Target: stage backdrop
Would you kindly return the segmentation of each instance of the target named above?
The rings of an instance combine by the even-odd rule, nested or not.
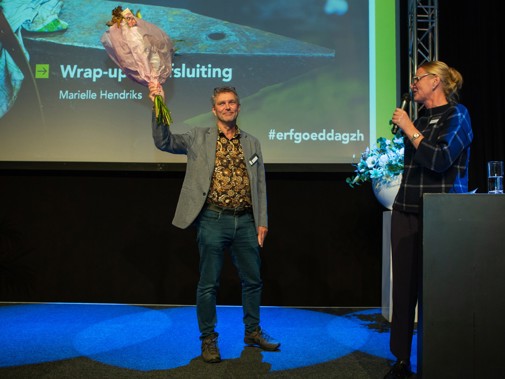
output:
[[[113,301],[137,303],[193,303],[197,277],[197,255],[192,230],[180,231],[170,224],[182,180],[183,172],[51,171],[2,170],[0,174],[0,206],[2,253],[0,257],[2,300],[65,301]],[[281,305],[380,306],[380,293],[382,209],[373,197],[369,186],[350,190],[345,184],[346,173],[325,173],[269,172],[267,176],[269,193],[270,231],[263,253],[265,288],[264,303]],[[486,160],[504,160],[505,130],[502,64],[496,57],[496,50],[505,36],[501,23],[504,5],[486,0],[477,6],[469,1],[458,2],[457,8],[451,2],[439,2],[440,58],[461,71],[465,79],[461,100],[470,110],[475,135],[470,162],[470,187],[486,192]],[[239,303],[239,286],[229,261],[224,273],[220,301],[227,303]],[[404,12],[401,56],[405,59],[408,55],[406,16]],[[407,74],[403,63],[402,93],[408,86]]]

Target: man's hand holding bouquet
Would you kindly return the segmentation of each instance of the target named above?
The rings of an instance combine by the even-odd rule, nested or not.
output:
[[[169,126],[172,121],[171,114],[164,102],[164,94],[161,86],[171,74],[172,68],[172,60],[174,52],[174,46],[169,36],[158,27],[136,16],[127,8],[124,11],[120,5],[112,11],[112,19],[107,24],[110,28],[101,36],[101,41],[110,58],[120,67],[126,76],[140,84],[149,87],[151,99],[154,103],[156,117],[158,122]]]

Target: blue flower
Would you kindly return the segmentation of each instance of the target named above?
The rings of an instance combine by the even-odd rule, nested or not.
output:
[[[391,141],[383,137],[378,138],[376,146],[367,147],[365,151],[361,155],[360,161],[354,165],[356,168],[354,177],[348,178],[345,181],[352,187],[363,183],[375,179],[385,182],[391,182],[397,176],[403,172],[404,166],[403,158],[404,152],[404,144],[403,137],[395,137]]]

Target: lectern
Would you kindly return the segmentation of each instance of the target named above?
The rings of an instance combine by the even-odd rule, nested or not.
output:
[[[505,195],[479,194],[427,194],[423,196],[422,215],[423,270],[422,305],[419,310],[418,335],[418,370],[423,378],[496,378],[505,376]]]

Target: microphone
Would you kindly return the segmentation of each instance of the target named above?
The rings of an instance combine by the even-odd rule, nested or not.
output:
[[[406,110],[410,100],[410,94],[408,93],[404,93],[402,96],[402,101],[400,107],[402,110]],[[396,135],[399,129],[398,125],[394,124],[391,130],[392,134],[394,134]]]

